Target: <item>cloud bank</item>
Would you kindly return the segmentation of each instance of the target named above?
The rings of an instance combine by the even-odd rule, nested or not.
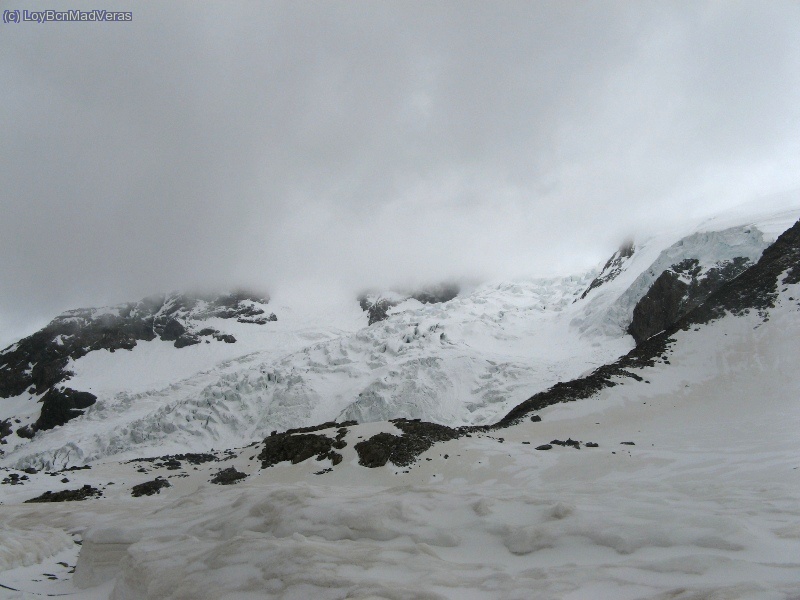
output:
[[[186,287],[244,285],[273,289],[306,283],[348,289],[464,277],[494,277],[574,271],[601,261],[625,236],[800,185],[800,4],[795,2],[655,3],[605,2],[290,2],[203,4],[185,1],[166,4],[112,3],[106,8],[133,11],[131,23],[64,23],[3,25],[0,40],[0,329],[26,326],[72,306],[131,300],[152,292]],[[78,1],[52,8],[97,8]]]

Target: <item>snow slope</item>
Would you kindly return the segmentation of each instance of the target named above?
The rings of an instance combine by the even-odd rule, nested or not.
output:
[[[63,532],[80,535],[84,544],[65,561],[77,567],[73,578],[33,581],[29,565],[0,571],[0,583],[21,590],[115,599],[319,598],[452,599],[735,599],[782,600],[800,597],[800,465],[796,451],[800,414],[800,375],[796,367],[800,322],[800,283],[780,286],[775,305],[764,318],[756,312],[723,318],[676,333],[665,357],[635,371],[641,380],[627,378],[587,399],[548,407],[538,414],[543,419],[434,445],[410,467],[359,467],[353,444],[380,431],[398,432],[392,423],[372,423],[349,427],[342,462],[327,473],[328,463],[313,460],[264,468],[254,459],[259,446],[232,452],[223,465],[214,463],[172,472],[150,466],[148,474],[138,474],[138,464],[98,463],[91,470],[68,473],[71,488],[88,482],[103,488],[104,498],[52,507],[18,502],[58,486],[44,472],[4,492],[3,520],[17,541],[39,526],[29,545],[40,544],[41,531],[53,530],[52,561],[63,560]],[[150,498],[130,498],[130,486],[160,473],[173,484]],[[249,474],[243,482],[227,488],[208,483],[211,473],[229,464]],[[556,446],[546,452],[534,449],[554,439],[581,440],[581,449]],[[3,590],[0,598],[23,598],[22,591]]]

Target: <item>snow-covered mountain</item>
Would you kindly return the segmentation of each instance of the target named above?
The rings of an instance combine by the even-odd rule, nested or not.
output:
[[[166,451],[147,459],[148,441],[131,442],[118,452],[99,452],[89,465],[58,471],[6,469],[1,488],[0,597],[23,598],[23,591],[88,598],[427,598],[532,599],[569,598],[787,599],[800,597],[800,467],[796,451],[800,421],[800,375],[796,367],[800,326],[800,209],[752,215],[733,223],[727,218],[623,248],[598,272],[575,278],[484,285],[437,306],[407,299],[389,311],[388,318],[369,326],[356,301],[351,332],[344,328],[284,354],[272,349],[232,360],[165,388],[161,419],[177,427],[159,439],[167,450],[197,437],[196,419],[187,419],[190,381],[201,381],[194,390],[218,389],[217,415],[234,415],[237,406],[255,416],[276,402],[276,396],[261,396],[252,379],[270,361],[288,361],[306,392],[353,379],[366,386],[376,371],[391,382],[438,373],[435,361],[416,371],[401,371],[405,363],[433,357],[451,366],[483,352],[567,362],[572,351],[580,373],[553,380],[557,368],[536,372],[538,361],[518,358],[531,386],[521,402],[495,402],[495,419],[472,424],[462,416],[438,423],[405,419],[342,421],[357,400],[319,412],[340,420],[240,441],[212,452]],[[37,460],[54,456],[43,441],[74,431],[76,449],[103,446],[80,433],[94,423],[102,441],[132,407],[107,414],[120,420],[109,429],[94,415],[103,396],[81,416],[15,444],[6,461]],[[387,409],[402,407],[402,397],[384,389]],[[486,380],[487,389],[513,379],[495,375]],[[285,322],[277,301],[271,301],[277,325]],[[467,367],[449,381],[471,381]],[[465,385],[463,405],[477,396]],[[50,502],[83,499],[53,509]],[[443,325],[431,332],[426,316]],[[215,346],[210,342],[169,352]],[[140,396],[155,407],[157,395]]]
[[[716,219],[623,246],[601,269],[576,276],[487,283],[466,291],[451,285],[416,293],[370,293],[324,310],[304,310],[262,295],[240,293],[212,296],[173,294],[115,307],[69,311],[41,331],[0,352],[0,420],[3,430],[2,464],[15,467],[62,468],[112,456],[121,458],[168,452],[201,452],[258,440],[270,432],[335,420],[373,422],[396,418],[415,418],[451,426],[489,424],[535,393],[579,376],[622,355],[699,304],[718,287],[755,263],[768,245],[800,215],[791,205]]]

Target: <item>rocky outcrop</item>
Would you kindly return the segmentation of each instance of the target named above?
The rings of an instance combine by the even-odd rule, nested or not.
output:
[[[665,329],[684,315],[698,306],[724,283],[736,277],[752,264],[746,257],[737,257],[730,261],[722,262],[707,270],[703,270],[697,259],[687,259],[662,272],[642,299],[635,306],[628,331],[638,343]]]
[[[231,485],[239,482],[247,477],[246,473],[239,471],[234,467],[228,467],[230,468],[223,469],[217,472],[210,481],[211,483],[219,485]]]
[[[399,436],[385,432],[378,433],[367,440],[357,443],[354,447],[359,457],[359,464],[369,468],[373,468],[383,466],[390,462],[396,466],[407,466],[413,464],[420,455],[434,445],[434,443],[458,438],[462,434],[460,430],[437,424],[416,420],[396,419],[391,421],[404,434]]]
[[[83,414],[84,410],[95,403],[96,396],[88,392],[77,391],[70,388],[52,388],[41,398],[42,406],[41,414],[33,426],[34,431],[47,430],[66,423],[71,419]]]
[[[270,322],[274,322],[278,320],[276,315],[272,313],[268,316],[241,316],[236,319],[240,323],[247,323],[260,325],[264,325]],[[263,310],[255,314],[259,315],[263,313]]]
[[[273,435],[264,439],[264,446],[257,458],[262,461],[262,468],[267,468],[284,461],[296,464],[315,456],[319,460],[330,459],[333,464],[338,464],[342,459],[341,453],[334,452],[334,448],[341,448],[345,446],[342,439],[335,440],[323,434],[303,433],[287,433]]]
[[[186,328],[176,319],[169,319],[161,332],[161,339],[165,341],[176,341],[183,335],[186,333]]]
[[[167,487],[171,487],[171,484],[165,479],[158,477],[156,479],[132,486],[131,491],[132,497],[151,496],[160,493],[161,489]]]
[[[88,484],[79,489],[73,490],[64,490],[57,492],[48,491],[40,496],[24,501],[27,503],[42,503],[72,501],[79,501],[102,496],[102,492]]]
[[[362,310],[368,313],[368,326],[388,318],[388,311],[399,302],[389,300],[385,298],[379,298],[371,300],[366,296],[360,296],[358,300]]]
[[[616,278],[621,272],[626,262],[634,253],[635,248],[632,241],[627,241],[609,259],[604,266],[599,275],[595,278],[581,295],[579,299],[584,299],[591,291]]]

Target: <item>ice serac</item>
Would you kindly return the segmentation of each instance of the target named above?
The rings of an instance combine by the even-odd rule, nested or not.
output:
[[[405,300],[413,299],[425,304],[443,303],[454,299],[460,293],[460,285],[453,283],[443,283],[437,285],[424,287],[416,291],[407,292],[395,291],[380,293],[374,291],[362,293],[358,298],[359,305],[363,311],[368,313],[369,320],[367,324],[371,325],[388,318],[390,310]]]

